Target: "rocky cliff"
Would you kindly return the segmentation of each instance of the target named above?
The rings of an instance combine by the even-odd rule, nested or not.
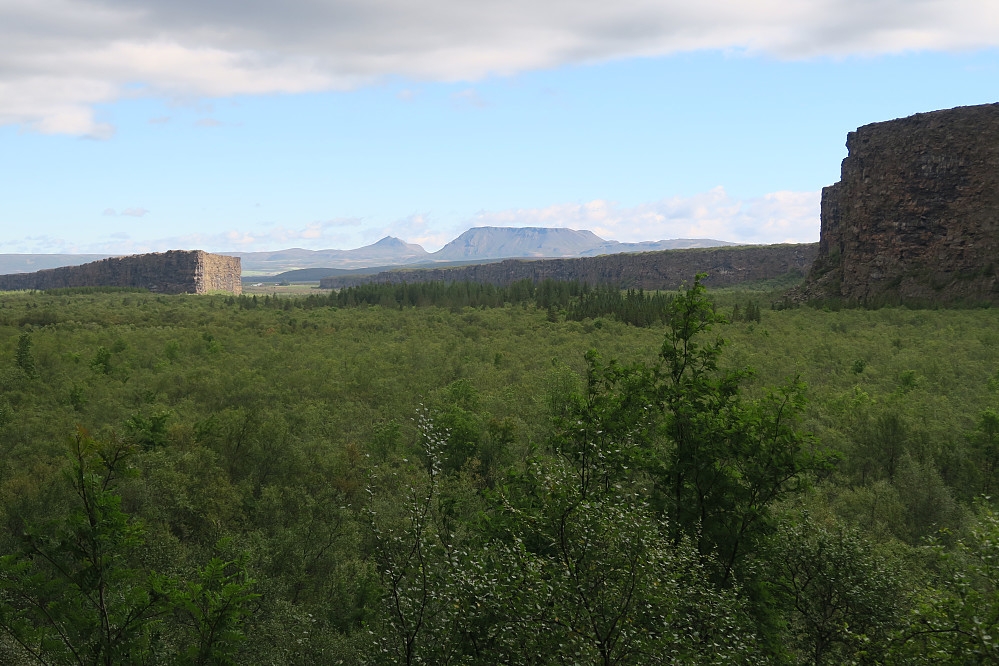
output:
[[[999,243],[999,103],[923,113],[902,119],[865,125],[847,136],[848,155],[842,163],[841,181],[822,190],[821,233],[818,256],[804,288],[797,294],[797,298],[831,297],[861,304],[999,303],[997,274]]]
[[[0,276],[0,291],[102,286],[137,287],[160,293],[205,293],[211,291],[225,291],[241,294],[240,258],[213,254],[198,250],[192,251],[174,251],[109,258],[77,266],[70,266],[29,273],[5,275]]]
[[[689,283],[697,273],[707,273],[706,285],[723,286],[756,280],[773,278],[794,272],[804,275],[815,258],[817,247],[814,243],[796,245],[748,246],[675,250],[581,258],[525,260],[520,259],[450,268],[388,271],[368,276],[343,276],[324,278],[319,285],[323,288],[340,288],[369,282],[392,283],[432,281],[470,281],[504,285],[523,279],[538,281],[547,279],[584,281],[593,284],[611,284],[624,288],[675,289],[685,282]]]

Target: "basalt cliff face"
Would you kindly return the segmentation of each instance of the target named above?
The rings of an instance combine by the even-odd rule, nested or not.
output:
[[[830,297],[861,304],[999,303],[999,123],[999,103],[923,113],[902,119],[865,125],[847,136],[848,156],[843,160],[841,181],[822,190],[821,231],[818,256],[804,287],[794,296],[799,299]]]
[[[145,288],[153,292],[174,294],[179,293],[206,293],[212,291],[224,291],[241,294],[241,271],[239,258],[208,253],[200,250],[190,251],[176,250],[162,253],[155,253],[109,258],[77,266],[70,266],[29,273],[0,276],[0,290],[40,290],[73,287],[94,287],[105,286]]]
[[[769,279],[796,272],[803,276],[816,257],[817,244],[745,246],[675,250],[629,254],[606,255],[589,258],[543,259],[534,260],[510,259],[493,263],[437,269],[395,270],[364,276],[342,276],[325,278],[320,281],[321,288],[342,288],[370,282],[387,283],[406,283],[432,281],[466,281],[505,285],[520,280],[577,280],[593,284],[611,284],[622,288],[675,289],[685,282],[689,284],[697,273],[708,273],[704,283],[711,286],[724,286],[756,280]]]

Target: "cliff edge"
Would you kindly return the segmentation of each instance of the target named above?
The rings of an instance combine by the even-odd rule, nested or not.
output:
[[[848,156],[842,162],[841,181],[822,190],[819,253],[803,287],[791,296],[796,300],[831,298],[859,304],[999,304],[999,103],[916,114],[910,117],[865,125],[847,135]]]
[[[153,253],[109,258],[77,266],[69,266],[28,273],[0,275],[0,291],[35,290],[75,287],[137,287],[160,293],[206,293],[212,291],[223,291],[242,294],[240,258],[208,253],[200,250],[188,251],[175,250],[162,253]]]
[[[698,273],[708,273],[705,284],[712,286],[725,286],[756,280],[772,279],[791,273],[804,274],[816,256],[815,243],[795,245],[741,246],[657,251],[653,252],[604,255],[595,257],[543,259],[509,259],[497,262],[445,268],[409,269],[387,271],[371,275],[353,275],[322,278],[319,284],[323,288],[343,288],[371,282],[380,283],[406,283],[436,281],[455,282],[466,281],[505,285],[520,280],[576,280],[594,285],[607,284],[623,288],[674,289],[691,280]]]

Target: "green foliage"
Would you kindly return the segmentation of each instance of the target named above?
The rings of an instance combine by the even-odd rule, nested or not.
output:
[[[133,474],[132,460],[137,450],[118,439],[96,440],[80,430],[70,442],[71,466],[66,475],[75,495],[75,506],[66,516],[41,525],[27,525],[17,553],[0,557],[0,629],[15,641],[23,651],[41,663],[108,664],[159,663],[174,655],[182,655],[184,664],[236,664],[235,655],[245,636],[241,628],[250,611],[248,603],[260,596],[250,591],[255,582],[247,576],[244,559],[226,562],[214,557],[199,573],[196,581],[188,582],[141,568],[140,559],[149,535],[144,525],[122,510],[121,496],[114,491],[121,477]]]
[[[133,414],[125,423],[126,429],[136,443],[143,447],[157,447],[165,445],[167,441],[167,422],[171,416],[171,412],[163,412],[147,417],[141,414]]]
[[[572,456],[536,461],[503,498],[505,513],[502,530],[480,550],[469,577],[471,608],[485,632],[482,638],[483,663],[546,663],[548,654],[579,663],[616,664],[740,662],[753,654],[757,643],[736,587],[720,591],[711,582],[710,565],[687,538],[672,539],[666,524],[621,475],[624,470],[612,461],[616,452],[597,447],[589,457]]]
[[[132,557],[143,542],[144,528],[121,510],[120,497],[111,491],[112,484],[127,468],[131,450],[119,441],[97,442],[80,431],[71,442],[72,467],[68,475],[79,502],[71,514],[44,527],[28,526],[19,554],[0,557],[0,628],[43,664],[51,661],[84,664],[143,663],[155,650],[156,626],[165,609],[162,582],[131,566]]]
[[[175,585],[168,593],[169,600],[179,621],[187,630],[189,645],[179,651],[186,663],[200,665],[208,664],[229,665],[237,664],[235,657],[240,647],[246,640],[244,625],[251,612],[250,603],[261,595],[252,592],[255,581],[247,574],[245,557],[230,561],[226,561],[216,555],[198,574],[197,580]]]
[[[458,379],[445,388],[434,404],[434,419],[437,429],[445,436],[445,445],[442,451],[444,470],[454,472],[458,471],[479,455],[480,446],[485,434],[484,425],[481,421],[478,391],[466,379]]]
[[[2,429],[13,421],[15,417],[13,410],[9,403],[5,400],[0,400],[0,429]]]
[[[988,496],[996,490],[996,474],[999,469],[999,413],[991,409],[986,409],[980,415],[976,430],[968,435],[974,453],[981,471],[982,479],[981,494]]]
[[[939,569],[932,585],[922,592],[911,618],[911,625],[894,640],[894,658],[901,663],[913,659],[931,663],[951,664],[984,663],[999,663],[999,516],[988,506],[980,504],[977,521],[968,538],[958,542],[956,550],[951,551],[938,544],[929,546],[937,554]]]
[[[443,487],[443,451],[449,443],[435,429],[425,412],[420,418],[420,437],[425,473],[420,481],[407,489],[403,514],[388,511],[382,497],[375,497],[367,509],[374,545],[374,554],[384,590],[384,609],[383,630],[377,634],[372,662],[379,664],[451,664],[460,650],[460,593],[456,573],[461,564],[462,555],[447,516],[447,501]],[[376,484],[381,480],[376,474],[372,479]]]
[[[455,522],[454,488],[445,481],[442,454],[448,442],[425,414],[420,425],[425,470],[423,480],[408,491],[404,513],[394,515],[375,495],[370,514],[376,557],[385,592],[385,612],[377,639],[374,663],[499,663],[522,664],[546,663],[555,656],[581,663],[620,664],[670,663],[721,663],[746,660],[756,644],[736,588],[717,590],[711,582],[708,564],[687,538],[674,542],[663,522],[624,478],[606,439],[587,456],[566,452],[553,458],[538,458],[494,496],[482,523]]]
[[[761,323],[761,314],[759,305],[756,300],[749,300],[743,309],[738,303],[734,306],[731,321],[736,322],[736,321]]]
[[[999,392],[999,371],[997,371],[987,380],[987,385],[990,391]]]
[[[898,391],[903,394],[910,392],[919,385],[919,377],[915,370],[909,369],[902,372],[899,376]]]
[[[103,346],[99,346],[90,362],[90,368],[96,373],[106,375],[110,375],[112,371],[111,360],[111,351]]]
[[[37,375],[34,358],[31,351],[32,342],[30,334],[26,332],[20,335],[18,339],[15,355],[16,364],[25,374],[29,378],[35,378]]]
[[[910,437],[909,427],[905,419],[896,411],[883,411],[871,422],[865,423],[863,429],[858,432],[862,447],[852,459],[852,465],[862,465],[861,474],[864,479],[869,475],[875,479],[885,475],[890,480],[894,479],[901,458],[905,454]]]
[[[168,361],[172,363],[177,361],[179,359],[181,348],[179,342],[175,340],[171,340],[164,346],[164,355]]]
[[[604,370],[591,356],[588,409],[595,404],[607,418],[588,418],[620,443],[622,430],[633,430],[645,440],[651,431],[645,420],[655,418],[656,432],[662,439],[662,449],[638,453],[642,466],[651,476],[677,543],[683,535],[695,540],[700,554],[717,556],[722,582],[730,581],[738,564],[770,528],[770,505],[804,489],[805,473],[824,468],[830,459],[813,450],[811,439],[796,430],[798,416],[804,408],[803,385],[796,379],[750,403],[741,400],[740,385],[752,375],[750,370],[720,371],[717,362],[725,343],[720,337],[704,343],[704,336],[715,326],[726,321],[717,314],[698,277],[693,286],[672,300],[664,339],[656,364],[621,368],[613,364]]]
[[[561,312],[570,320],[579,321],[610,315],[625,323],[645,327],[661,324],[664,310],[671,296],[661,292],[646,292],[641,289],[622,290],[612,285],[591,286],[582,282],[545,279],[536,283],[526,279],[502,286],[472,282],[425,282],[390,284],[370,283],[334,291],[328,297],[310,296],[303,299],[264,300],[265,307],[313,308],[327,306],[346,308],[376,305],[389,308],[437,306],[450,308],[473,307],[500,307],[506,304],[525,305],[529,303],[546,312],[547,321],[557,323]],[[256,301],[242,295],[236,303],[245,308]],[[759,321],[759,307],[753,302],[754,312],[752,320]]]
[[[764,561],[771,577],[774,600],[786,609],[788,648],[796,663],[847,663],[860,655],[867,661],[883,658],[890,636],[903,624],[900,609],[904,607],[905,583],[896,565],[877,551],[858,531],[836,523],[821,523],[804,513],[785,519],[764,552]]]
[[[989,587],[972,533],[986,523],[970,507],[974,497],[995,485],[990,424],[999,347],[993,313],[985,310],[775,310],[750,323],[742,319],[749,302],[775,298],[765,290],[712,290],[706,308],[681,295],[521,283],[507,295],[457,286],[407,288],[405,304],[384,291],[373,305],[337,305],[329,294],[300,298],[159,295],[146,293],[8,293],[0,304],[0,341],[11,359],[0,373],[0,548],[10,575],[3,600],[36,636],[54,637],[52,625],[23,610],[11,587],[53,600],[67,622],[74,588],[52,584],[51,564],[29,549],[24,533],[51,550],[79,532],[80,497],[63,475],[65,434],[81,423],[98,443],[121,442],[129,451],[125,468],[109,485],[105,514],[122,513],[124,522],[102,524],[119,532],[118,589],[156,591],[160,612],[132,636],[147,663],[229,659],[238,663],[360,663],[398,631],[389,626],[380,555],[363,507],[368,484],[379,528],[411,544],[410,509],[427,497],[427,454],[418,448],[419,427],[408,419],[421,402],[432,408],[440,442],[437,485],[424,532],[426,561],[433,564],[428,603],[445,615],[416,641],[427,661],[539,663],[618,660],[712,661],[698,636],[735,636],[719,654],[744,662],[811,659],[819,633],[774,588],[779,577],[766,573],[772,547],[820,563],[828,552],[862,570],[901,576],[920,603],[885,593],[897,616],[913,616],[913,606],[973,598],[952,582],[962,575],[981,600],[944,618],[987,621]],[[924,662],[920,649],[976,653],[955,638],[882,640],[888,623],[859,628],[837,625],[824,660]],[[201,650],[197,621],[176,605],[190,584],[202,586],[203,618],[215,612],[206,596],[252,578],[254,599],[243,600],[226,657]],[[664,330],[633,324],[662,321],[680,343],[683,320],[675,306],[708,326],[663,356]],[[821,522],[780,524],[778,508],[804,502]],[[33,661],[7,632],[0,640],[0,663]],[[626,625],[583,625],[580,599],[589,599],[597,617],[631,619]],[[630,579],[641,592],[635,599],[670,614],[658,618],[620,596]],[[29,331],[33,379],[16,362],[21,336]],[[842,463],[830,467],[802,431],[813,432],[822,448],[842,451]],[[764,499],[783,469],[801,472],[773,493],[783,504]],[[941,560],[919,556],[924,537],[934,534]],[[225,566],[210,585],[203,577],[212,557]],[[452,294],[432,305],[422,290]],[[710,318],[738,307],[732,323]],[[587,597],[569,581],[593,583]],[[800,382],[809,384],[809,402],[800,400]],[[630,632],[657,623],[669,631]],[[660,641],[675,630],[672,649]],[[101,347],[106,358],[89,368]],[[418,581],[417,566],[403,580]]]
[[[86,396],[86,392],[84,388],[77,385],[73,385],[68,394],[68,401],[75,411],[82,411],[88,400]]]

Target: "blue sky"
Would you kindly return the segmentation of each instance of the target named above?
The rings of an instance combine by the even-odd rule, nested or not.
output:
[[[296,0],[283,3],[164,1],[0,0],[0,193],[3,202],[0,253],[137,252],[195,248],[217,251],[360,247],[389,234],[434,250],[472,226],[550,226],[592,230],[604,238],[626,241],[695,237],[752,243],[817,241],[820,189],[838,180],[846,133],[861,125],[942,108],[999,101],[999,3],[970,0],[755,0],[703,0],[695,10],[673,0],[507,2],[440,0]]]

